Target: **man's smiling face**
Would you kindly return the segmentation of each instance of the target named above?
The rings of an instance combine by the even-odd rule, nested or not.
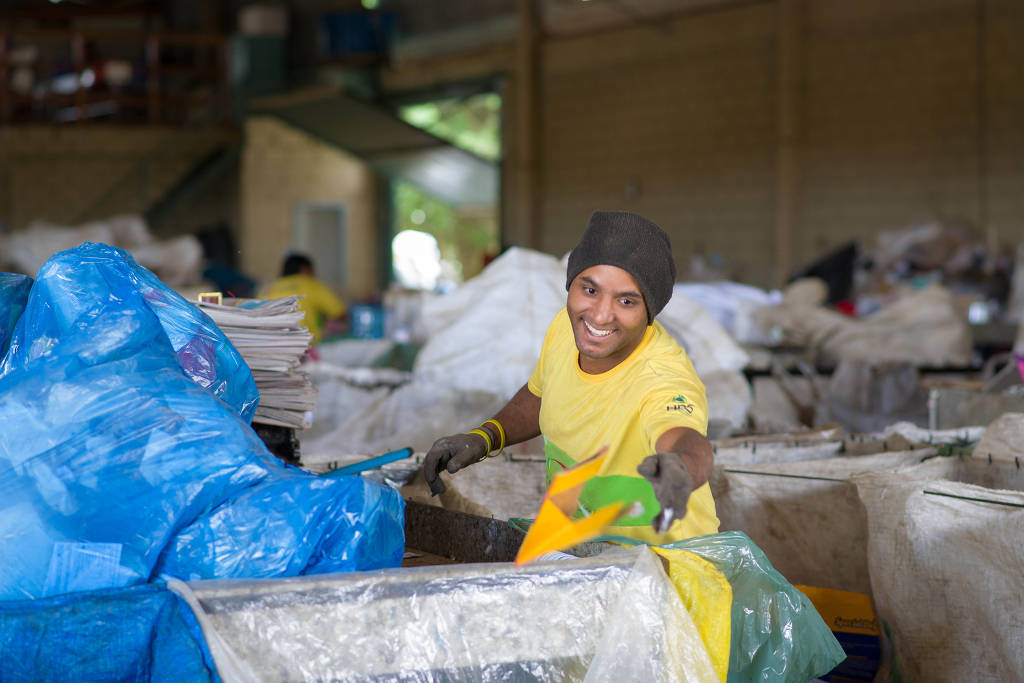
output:
[[[580,355],[579,362],[582,370],[590,374],[598,374],[612,369],[628,356],[640,344],[647,327],[647,309],[639,287],[635,280],[626,270],[610,265],[596,265],[582,271],[572,282],[567,296],[567,311],[571,322],[576,345]]]

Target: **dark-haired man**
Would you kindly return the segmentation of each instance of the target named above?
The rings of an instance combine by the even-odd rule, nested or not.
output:
[[[676,272],[668,236],[653,222],[627,211],[597,211],[592,215],[584,235],[570,254],[567,272],[567,303],[548,327],[539,360],[529,380],[499,413],[476,429],[439,439],[430,449],[423,464],[424,477],[436,495],[446,489],[438,474],[442,469],[451,473],[498,453],[502,447],[544,434],[548,478],[608,446],[609,453],[599,474],[586,483],[579,497],[580,515],[614,502],[639,502],[607,532],[656,544],[717,532],[719,523],[708,482],[714,458],[706,436],[708,414],[704,388],[684,350],[654,319],[671,297]]]
[[[281,277],[273,282],[264,293],[265,298],[275,298],[296,295],[303,297],[299,300],[299,307],[306,313],[302,323],[313,334],[312,345],[322,341],[323,331],[326,325],[334,321],[342,322],[347,308],[344,302],[339,298],[324,284],[315,277],[313,263],[310,258],[302,254],[293,253],[287,256],[282,265]]]

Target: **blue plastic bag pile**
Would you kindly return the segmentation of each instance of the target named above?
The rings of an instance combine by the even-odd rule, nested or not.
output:
[[[250,371],[232,344],[208,317],[116,247],[89,243],[52,256],[35,279],[3,273],[0,280],[0,411],[0,601],[36,599],[78,591],[131,586],[170,576],[182,579],[273,577],[398,566],[402,556],[404,503],[397,492],[357,477],[319,478],[276,460],[248,425],[259,399]],[[11,613],[0,608],[0,649],[4,646],[3,616]]]

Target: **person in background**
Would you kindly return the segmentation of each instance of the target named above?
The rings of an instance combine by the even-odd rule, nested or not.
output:
[[[347,305],[325,285],[315,277],[313,263],[306,255],[293,253],[286,257],[283,263],[281,276],[267,287],[264,293],[264,298],[276,298],[295,295],[300,295],[299,306],[306,313],[302,323],[313,334],[312,344],[316,345],[322,340],[325,327],[336,324],[343,327]]]
[[[718,532],[719,522],[708,482],[713,462],[713,450],[706,436],[708,411],[704,387],[684,349],[654,319],[672,296],[676,273],[668,236],[652,221],[625,211],[597,211],[591,216],[586,231],[569,256],[566,285],[568,302],[549,325],[533,375],[500,412],[477,428],[437,440],[424,458],[423,475],[435,496],[446,491],[439,472],[454,473],[489,456],[496,456],[503,447],[544,434],[548,484],[554,475],[609,447],[601,471],[584,485],[579,497],[580,516],[617,501],[632,506],[606,533],[660,544]]]

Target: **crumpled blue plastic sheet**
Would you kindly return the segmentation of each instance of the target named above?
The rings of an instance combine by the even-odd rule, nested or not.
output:
[[[10,273],[0,273],[0,355],[5,354],[9,345],[16,323],[24,310],[29,290],[32,284],[32,279],[26,275]]]
[[[0,588],[0,599],[38,598],[62,592],[125,585],[148,580],[159,554],[176,530],[239,491],[262,480],[274,463],[259,438],[227,405],[194,383],[182,372],[156,318],[146,310],[132,309],[101,312],[81,334],[60,338],[60,353],[45,354],[0,378],[0,422],[17,428],[0,429]],[[61,543],[113,544],[117,551],[112,563],[92,561],[88,546],[79,552]],[[66,570],[81,576],[62,580],[49,568],[73,555]],[[104,544],[91,550],[108,556],[112,549]],[[89,579],[90,570],[103,574]]]
[[[737,530],[683,540],[664,546],[689,551],[712,563],[728,580],[733,590],[731,647],[728,677],[728,683],[753,681],[801,683],[827,673],[846,658],[846,654],[808,598],[791,584],[772,566],[763,552],[746,534]]]
[[[127,588],[87,592],[37,600],[0,602],[0,681],[71,680],[84,683],[115,681],[154,681],[165,680],[211,682],[220,680],[196,618],[186,603],[164,587],[152,584]]]
[[[246,423],[250,423],[258,402],[258,391],[247,364],[225,335],[205,313],[159,280],[153,273],[142,267],[124,250],[106,245],[87,242],[78,247],[55,254],[41,268],[0,369],[0,376],[28,365],[42,356],[55,354],[66,355],[66,351],[57,348],[58,343],[89,335],[99,317],[114,308],[141,312],[145,309],[156,315],[181,367],[192,380],[232,406]],[[103,339],[109,343],[118,343],[116,337]],[[95,353],[103,353],[103,348],[96,348]]]
[[[175,316],[191,316],[186,304],[155,309],[135,285],[147,279],[121,250],[87,244],[57,255],[43,267],[30,293],[0,380],[0,424],[13,425],[0,431],[0,600],[38,598],[70,592],[128,585],[155,579],[161,553],[169,549],[163,571],[178,578],[277,576],[399,564],[404,543],[403,503],[397,492],[369,482],[337,480],[328,484],[274,458],[234,407],[216,397],[184,372],[166,331],[188,327]]]
[[[260,485],[243,492],[179,532],[161,557],[157,572],[188,580],[246,577],[259,578],[375,569],[400,566],[404,550],[404,500],[394,490],[356,476],[332,478],[316,477],[295,469],[275,473]],[[268,538],[279,539],[280,545],[267,543]]]

